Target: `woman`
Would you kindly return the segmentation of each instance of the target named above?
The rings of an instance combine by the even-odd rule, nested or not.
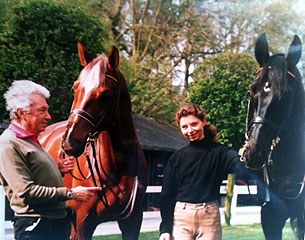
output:
[[[177,151],[171,156],[165,169],[161,197],[161,204],[160,208],[162,220],[160,227],[160,240],[178,239],[183,240],[199,239],[218,240],[222,239],[222,229],[218,201],[220,198],[220,186],[229,173],[244,172],[241,165],[240,158],[236,151],[230,149],[226,146],[216,142],[217,135],[216,128],[207,122],[205,112],[198,105],[191,104],[181,108],[176,115],[176,122],[179,126],[182,134],[189,140],[189,145]]]

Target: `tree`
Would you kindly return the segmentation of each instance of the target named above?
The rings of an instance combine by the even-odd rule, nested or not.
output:
[[[245,124],[247,105],[247,93],[250,83],[254,78],[258,66],[253,56],[247,53],[236,54],[230,53],[223,53],[205,60],[199,67],[195,69],[194,76],[194,82],[190,87],[190,94],[187,100],[203,107],[207,112],[209,121],[217,127],[220,131],[221,141],[231,146],[237,150],[244,144]]]
[[[160,0],[156,1],[146,0],[95,0],[90,2],[91,11],[100,12],[105,18],[108,14],[113,35],[118,43],[132,61],[134,67],[138,67],[138,71],[153,73],[170,81],[179,74],[185,93],[188,89],[188,85],[192,80],[192,68],[197,66],[206,58],[221,52],[240,52],[252,50],[255,40],[263,31],[277,39],[281,36],[287,35],[287,39],[291,39],[291,34],[300,30],[303,22],[302,15],[297,13],[295,0],[264,1],[260,0],[237,1],[233,0],[224,1],[184,0]]]
[[[163,123],[168,123],[172,124],[176,121],[174,117],[177,110],[179,101],[175,101],[175,97],[172,93],[172,86],[166,81],[162,79],[154,78],[149,78],[142,74],[138,74],[130,78],[128,86],[130,90],[132,105],[133,112],[143,116],[152,117]]]
[[[158,105],[167,102],[166,106],[172,112],[176,110],[175,103],[181,101],[188,93],[188,87],[192,80],[193,70],[204,61],[218,53],[227,52],[237,53],[247,51],[252,51],[255,40],[262,32],[266,32],[273,52],[282,46],[287,46],[294,33],[302,33],[301,28],[304,24],[302,19],[296,10],[296,0],[280,0],[276,1],[250,0],[240,1],[230,0],[226,1],[182,0],[89,0],[58,0],[50,2],[59,2],[72,5],[76,5],[103,23],[104,28],[111,29],[111,42],[119,47],[126,59],[125,66],[121,66],[129,75],[127,82],[131,79],[129,86],[144,86],[148,93],[144,94],[142,90],[136,89],[129,89],[134,93],[131,97],[134,104],[138,104],[134,108],[135,113],[146,114],[152,117],[158,117],[158,120],[167,119],[168,111],[160,112],[160,108],[149,107],[153,104]],[[166,91],[156,99],[155,91],[162,92],[165,86]],[[171,83],[178,83],[181,88],[177,90]],[[110,41],[104,42],[102,46],[109,46]],[[147,111],[143,111],[140,106],[146,106]],[[81,18],[75,15],[75,23]],[[82,21],[79,25],[85,25],[87,21]]]
[[[51,93],[51,98],[49,102],[51,113],[54,121],[66,119],[70,111],[72,100],[73,101],[71,88],[81,69],[77,53],[77,41],[83,41],[85,46],[92,52],[97,54],[105,51],[104,44],[108,38],[108,34],[106,28],[95,18],[88,15],[78,8],[73,7],[48,1],[28,1],[14,7],[6,23],[6,28],[0,34],[0,93],[1,97],[13,80],[18,79],[29,79],[41,84],[49,89]],[[0,101],[0,120],[7,119],[7,114],[5,110],[4,101]]]
[[[302,33],[304,37],[305,26],[303,16],[304,9],[300,8],[301,1],[295,0],[256,0],[234,1],[236,0],[220,1],[215,0],[213,1],[201,1],[200,10],[206,14],[209,14],[208,23],[214,26],[212,29],[215,42],[219,49],[219,51],[236,53],[248,51],[253,51],[256,40],[262,33],[266,32],[270,46],[269,50],[273,53],[283,53],[287,52],[286,45],[287,47],[296,33],[302,38]],[[302,61],[305,62],[305,54]]]

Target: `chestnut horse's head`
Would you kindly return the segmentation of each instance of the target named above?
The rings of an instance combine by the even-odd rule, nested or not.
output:
[[[62,148],[68,155],[72,155],[76,157],[80,156],[84,151],[86,143],[88,138],[95,138],[100,132],[108,129],[116,122],[118,114],[118,104],[120,96],[120,86],[122,81],[124,81],[124,77],[118,69],[119,61],[119,53],[117,47],[112,47],[108,57],[106,55],[102,54],[93,59],[80,42],[78,44],[78,51],[80,60],[84,68],[81,71],[77,80],[73,85],[74,95],[74,100],[72,106],[70,115],[68,119],[67,127],[62,140]]]
[[[292,134],[293,130],[296,126],[300,126],[299,122],[304,122],[304,110],[300,108],[304,106],[303,92],[304,92],[299,71],[296,66],[300,58],[302,46],[299,37],[295,36],[290,46],[287,57],[282,54],[269,55],[268,46],[265,34],[263,34],[258,40],[255,47],[255,55],[260,67],[257,75],[250,87],[250,96],[248,109],[247,126],[247,141],[243,159],[248,167],[255,169],[259,169],[263,167],[269,159],[274,148],[280,145],[286,144],[284,139],[288,134]],[[288,151],[294,151],[291,149]]]

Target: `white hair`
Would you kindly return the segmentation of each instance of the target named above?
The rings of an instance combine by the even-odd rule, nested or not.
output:
[[[4,95],[4,97],[6,101],[6,108],[9,112],[10,116],[10,119],[17,119],[18,117],[16,113],[17,113],[17,109],[21,109],[29,111],[32,103],[32,97],[31,99],[32,94],[38,94],[47,99],[50,97],[50,92],[44,87],[40,85],[29,80],[15,80]]]

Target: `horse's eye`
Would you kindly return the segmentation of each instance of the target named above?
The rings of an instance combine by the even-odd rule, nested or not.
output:
[[[264,88],[264,92],[268,93],[269,92],[271,91],[269,84],[269,82],[266,82]]]
[[[100,102],[105,103],[107,103],[111,97],[112,95],[113,94],[109,91],[105,92],[99,97]]]

